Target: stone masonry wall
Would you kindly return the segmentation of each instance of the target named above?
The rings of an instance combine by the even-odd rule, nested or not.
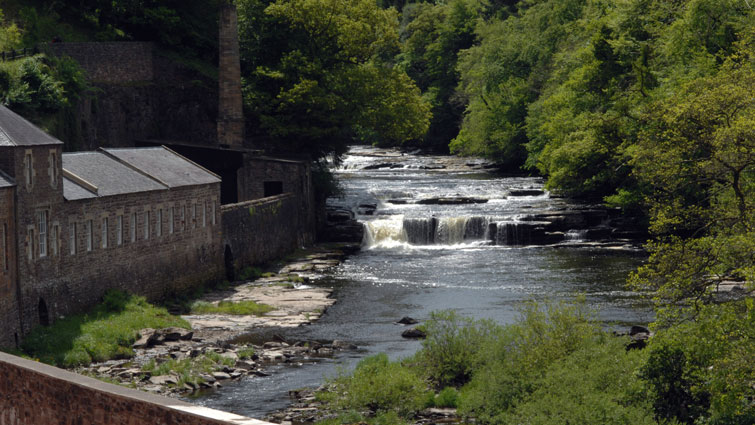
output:
[[[58,317],[81,311],[97,303],[108,289],[118,289],[146,296],[150,300],[160,299],[172,293],[222,278],[221,223],[219,196],[219,183],[209,185],[196,186],[66,202],[62,211],[50,216],[50,226],[59,225],[57,242],[50,236],[50,247],[57,244],[57,249],[45,257],[23,258],[19,261],[23,324],[25,332],[48,319],[49,323]],[[103,242],[103,227],[107,223],[107,247]],[[145,237],[145,220],[149,220],[148,237]],[[173,233],[170,229],[171,208],[173,212]],[[33,249],[36,254],[40,250],[36,244]],[[132,216],[137,220],[132,228]],[[71,243],[73,235],[75,240],[75,247]],[[119,244],[118,228],[121,234]],[[157,217],[161,218],[159,227]]]
[[[299,239],[299,245],[305,245],[313,243],[315,239],[316,219],[316,211],[310,164],[303,161],[282,160],[263,157],[248,156],[244,160],[244,165],[238,172],[239,200],[250,200],[262,198],[266,195],[264,189],[266,182],[280,182],[283,193],[293,193],[296,198],[296,207],[299,218],[297,222],[296,232]],[[294,224],[288,224],[289,228]]]
[[[235,269],[239,269],[248,265],[258,265],[284,256],[299,247],[297,233],[291,230],[298,228],[299,222],[296,199],[293,194],[288,193],[282,195],[234,204],[222,205],[223,225],[223,243],[226,255],[230,249]]]
[[[140,424],[163,425],[224,425],[228,424],[243,425],[273,425],[268,423],[224,412],[192,405],[184,402],[106,383],[39,363],[0,353],[0,409],[0,425],[133,425]]]
[[[9,347],[15,347],[20,340],[21,336],[19,317],[17,292],[15,246],[15,220],[14,187],[0,188],[0,322],[4,328],[0,335],[0,346]]]
[[[154,48],[152,43],[146,42],[67,42],[65,43],[50,43],[47,47],[54,56],[69,56],[78,62],[87,74],[88,80],[92,82],[103,83],[123,83],[145,81],[150,81],[154,78],[153,69],[153,54]]]

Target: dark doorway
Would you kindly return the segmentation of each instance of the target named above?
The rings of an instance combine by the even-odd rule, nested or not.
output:
[[[49,314],[47,306],[45,302],[41,297],[38,304],[39,323],[44,326],[49,326],[50,322],[49,318]]]
[[[226,275],[226,277],[229,282],[233,282],[235,279],[235,272],[233,255],[230,246],[226,244],[224,254],[224,260]]]
[[[283,193],[283,183],[280,181],[263,181],[264,193],[264,197],[268,197],[278,195]]]

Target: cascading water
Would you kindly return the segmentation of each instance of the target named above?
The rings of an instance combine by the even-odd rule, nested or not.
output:
[[[365,234],[363,246],[367,248],[389,248],[401,245],[419,246],[436,245],[451,246],[473,241],[484,241],[488,239],[488,226],[490,219],[486,217],[448,217],[408,218],[398,215],[369,221],[365,223]]]

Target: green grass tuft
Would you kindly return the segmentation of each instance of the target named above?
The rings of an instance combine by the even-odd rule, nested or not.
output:
[[[164,308],[154,306],[148,303],[144,297],[123,294],[112,291],[105,297],[106,301],[87,313],[72,316],[62,319],[47,327],[36,327],[25,339],[21,349],[29,356],[50,364],[66,367],[71,367],[118,358],[128,358],[133,356],[132,344],[136,339],[139,330],[146,328],[156,328],[173,327],[190,328],[189,323],[179,317],[170,315]]]

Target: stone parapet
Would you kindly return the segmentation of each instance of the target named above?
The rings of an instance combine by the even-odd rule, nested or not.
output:
[[[50,366],[0,352],[0,403],[0,425],[38,425],[59,424],[102,425],[165,424],[202,425],[273,425],[269,423],[229,413],[192,405],[188,403],[107,383]]]

